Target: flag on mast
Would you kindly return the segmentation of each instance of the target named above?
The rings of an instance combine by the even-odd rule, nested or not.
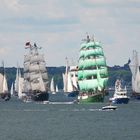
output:
[[[30,42],[26,42],[25,47],[25,49],[32,47],[31,46]]]

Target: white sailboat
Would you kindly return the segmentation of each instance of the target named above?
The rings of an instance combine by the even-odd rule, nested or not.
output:
[[[77,71],[77,66],[70,66],[69,68],[68,64],[68,60],[66,59],[67,60],[66,65],[66,70],[64,75],[63,73],[63,82],[64,88],[63,88],[65,93],[70,97],[74,97],[78,95],[79,92],[78,87]]]
[[[26,96],[25,92],[24,94],[23,91],[24,83],[24,79],[21,75],[21,72],[19,67],[17,67],[16,77],[14,87],[15,85],[15,92],[17,95],[19,99],[24,99]]]
[[[140,99],[140,75],[139,64],[138,57],[138,53],[135,49],[133,52],[133,55],[131,61],[129,65],[132,75],[132,97],[136,99]]]
[[[6,101],[10,99],[11,97],[10,92],[8,90],[7,79],[5,74],[4,63],[3,66],[3,73],[4,74],[0,73],[0,97]]]

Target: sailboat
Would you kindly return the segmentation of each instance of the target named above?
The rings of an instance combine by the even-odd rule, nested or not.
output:
[[[6,101],[8,101],[11,97],[10,92],[8,90],[7,80],[5,72],[4,63],[3,65],[3,73],[0,73],[0,97]]]
[[[108,72],[107,68],[106,61],[103,50],[101,44],[93,39],[90,39],[88,35],[86,40],[85,38],[81,44],[81,46],[79,59],[78,68],[78,83],[80,91],[79,95],[78,96],[78,101],[81,103],[88,103],[99,102],[103,102],[104,100],[105,90],[107,85],[108,77]]]
[[[48,101],[49,98],[48,89],[49,91],[48,86],[49,82],[48,77],[46,66],[46,65],[43,54],[41,54],[39,53],[39,49],[41,49],[41,47],[38,47],[35,42],[34,45],[31,45],[30,42],[27,42],[26,45],[26,49],[29,49],[29,53],[28,54],[24,56],[24,92],[34,101]]]
[[[78,70],[77,66],[68,66],[68,61],[67,59],[66,68],[65,74],[63,74],[63,81],[64,89],[63,87],[65,94],[67,94],[68,97],[74,97],[78,96],[79,92],[78,85],[77,74],[77,70]]]
[[[52,77],[50,85],[50,90],[52,94],[56,94],[55,88],[54,85],[54,78]]]
[[[21,72],[19,67],[17,67],[16,77],[14,85],[14,91],[15,95],[17,95],[19,99],[23,99],[27,98],[27,95],[23,92],[24,84],[24,79],[21,75]]]
[[[131,62],[129,63],[129,67],[132,74],[132,92],[131,97],[135,99],[139,99],[140,101],[140,74],[139,65],[138,56],[138,52],[135,50],[133,50],[133,53]]]

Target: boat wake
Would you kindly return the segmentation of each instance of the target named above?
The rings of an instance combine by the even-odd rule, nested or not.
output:
[[[47,104],[74,104],[74,102],[50,102]]]

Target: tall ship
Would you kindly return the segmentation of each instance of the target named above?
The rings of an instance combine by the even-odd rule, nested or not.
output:
[[[49,97],[48,90],[49,82],[48,77],[44,55],[39,53],[39,51],[41,48],[36,45],[36,43],[33,44],[35,45],[31,45],[29,41],[28,43],[27,41],[25,49],[29,49],[29,53],[28,54],[24,56],[24,91],[28,97],[29,97],[34,101],[48,101]]]
[[[103,49],[100,43],[94,40],[94,38],[90,39],[90,38],[88,35],[87,38],[82,41],[81,45],[79,58],[78,71],[78,82],[80,90],[79,96],[78,97],[78,101],[81,103],[89,103],[98,102],[102,102],[104,101],[105,91],[107,85],[108,77],[108,72],[107,68],[106,59],[104,55]]]
[[[135,99],[139,99],[140,101],[140,74],[139,65],[138,56],[138,52],[135,50],[133,50],[132,58],[129,64],[129,67],[132,74],[132,92],[131,97]]]

